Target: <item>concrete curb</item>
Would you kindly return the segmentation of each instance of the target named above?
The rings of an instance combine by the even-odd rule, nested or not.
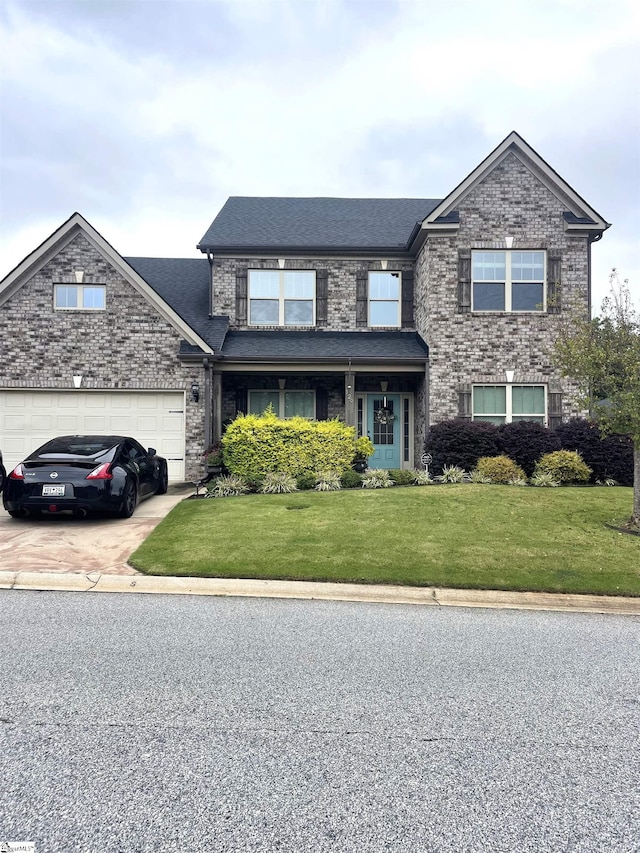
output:
[[[114,575],[95,573],[83,574],[35,572],[0,572],[0,589],[163,594],[233,596],[332,600],[356,602],[509,609],[520,609],[640,615],[640,598],[607,596],[435,588],[264,580],[161,577],[142,575]]]

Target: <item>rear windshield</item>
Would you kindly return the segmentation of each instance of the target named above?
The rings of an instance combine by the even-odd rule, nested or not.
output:
[[[113,457],[117,448],[112,439],[73,437],[55,438],[43,446],[32,456],[42,458],[100,458],[105,457],[105,461],[110,461]]]

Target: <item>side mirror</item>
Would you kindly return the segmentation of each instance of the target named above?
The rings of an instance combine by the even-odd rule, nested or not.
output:
[[[157,452],[155,448],[153,448],[149,447],[147,452],[149,456],[155,456]]]

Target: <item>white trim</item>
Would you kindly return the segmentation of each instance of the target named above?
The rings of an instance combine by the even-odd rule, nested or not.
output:
[[[403,274],[401,270],[386,270],[382,271],[368,270],[367,295],[367,322],[369,328],[401,328],[402,283],[402,276]],[[398,276],[398,299],[371,298],[371,277],[374,275]],[[396,315],[396,323],[374,324],[371,319],[371,307],[372,303],[396,303],[397,308]]]

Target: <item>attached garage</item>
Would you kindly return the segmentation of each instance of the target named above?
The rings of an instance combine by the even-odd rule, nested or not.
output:
[[[11,468],[44,442],[58,435],[79,434],[100,434],[129,435],[138,440],[143,446],[156,448],[157,452],[168,460],[169,480],[185,481],[185,392],[108,391],[6,390],[0,392],[0,444],[7,469]]]

